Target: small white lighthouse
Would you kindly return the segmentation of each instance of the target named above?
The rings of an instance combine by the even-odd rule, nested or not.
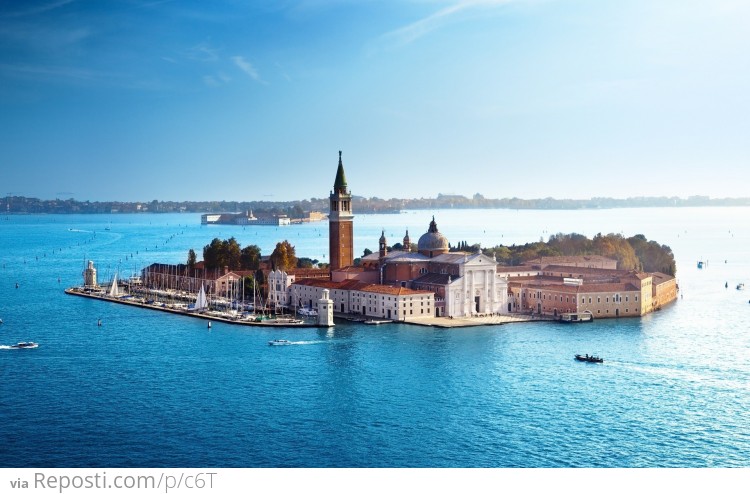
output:
[[[92,288],[97,286],[97,280],[96,271],[93,261],[89,260],[88,263],[88,267],[83,271],[84,285],[86,287],[92,287]]]
[[[333,301],[329,297],[329,290],[325,288],[322,292],[322,298],[318,300],[318,325],[328,327],[334,326],[333,313]]]

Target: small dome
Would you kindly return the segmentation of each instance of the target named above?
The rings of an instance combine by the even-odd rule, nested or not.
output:
[[[423,234],[419,239],[418,244],[418,251],[426,255],[430,255],[435,252],[443,253],[448,252],[449,248],[447,238],[438,231],[436,223],[433,217],[427,233]]]

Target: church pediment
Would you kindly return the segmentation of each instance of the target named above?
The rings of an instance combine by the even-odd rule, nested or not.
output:
[[[493,259],[481,253],[477,253],[468,256],[466,262],[463,264],[466,266],[490,266],[495,267],[498,263]]]

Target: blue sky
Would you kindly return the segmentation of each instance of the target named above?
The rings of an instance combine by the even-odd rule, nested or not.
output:
[[[0,1],[0,194],[83,200],[287,200],[327,196],[335,176],[338,150],[342,150],[348,181],[354,194],[370,197],[433,197],[440,193],[531,198],[550,196],[560,198],[708,195],[714,197],[749,196],[750,173],[750,1],[452,0],[345,0],[273,1],[46,0],[42,1]]]

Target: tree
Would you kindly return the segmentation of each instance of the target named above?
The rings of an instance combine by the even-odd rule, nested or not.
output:
[[[241,250],[239,244],[233,236],[231,238],[222,242],[222,251],[224,263],[222,267],[226,266],[231,270],[235,270],[241,268]]]
[[[645,236],[639,234],[627,239],[629,243],[633,248],[643,270],[647,272],[660,272],[674,276],[676,273],[676,265],[673,253],[670,247],[666,245],[660,245],[655,241],[648,241]]]
[[[288,271],[297,266],[297,260],[294,247],[286,239],[282,242],[277,243],[276,247],[270,257],[272,268],[284,271]]]
[[[373,253],[369,248],[365,248],[363,253],[363,257],[367,256]]]
[[[192,273],[195,267],[195,265],[197,261],[197,256],[195,251],[191,248],[188,253],[187,264],[188,269],[189,273]]]
[[[592,242],[586,236],[577,233],[567,234],[558,233],[550,237],[548,244],[549,245],[559,251],[561,255],[577,255],[592,254]]]
[[[235,238],[234,237],[223,241],[215,237],[210,244],[205,246],[203,250],[203,257],[206,269],[220,269],[227,267],[230,269],[237,269],[241,266],[240,257],[241,259],[240,247]]]
[[[241,264],[241,268],[247,270],[255,270],[259,268],[261,255],[261,249],[256,245],[249,245],[241,250],[241,255],[240,260]]]
[[[300,268],[312,268],[316,265],[317,265],[319,261],[317,259],[313,259],[305,257],[301,258],[299,258],[297,262],[297,267]]]
[[[220,267],[222,264],[221,252],[222,248],[222,241],[215,237],[210,244],[203,247],[203,258],[206,269],[214,269]]]
[[[622,235],[616,234],[609,234],[605,236],[598,234],[593,239],[593,246],[596,253],[617,260],[617,265],[618,269],[627,270],[635,270],[640,268],[640,263],[632,246],[626,241]]]

